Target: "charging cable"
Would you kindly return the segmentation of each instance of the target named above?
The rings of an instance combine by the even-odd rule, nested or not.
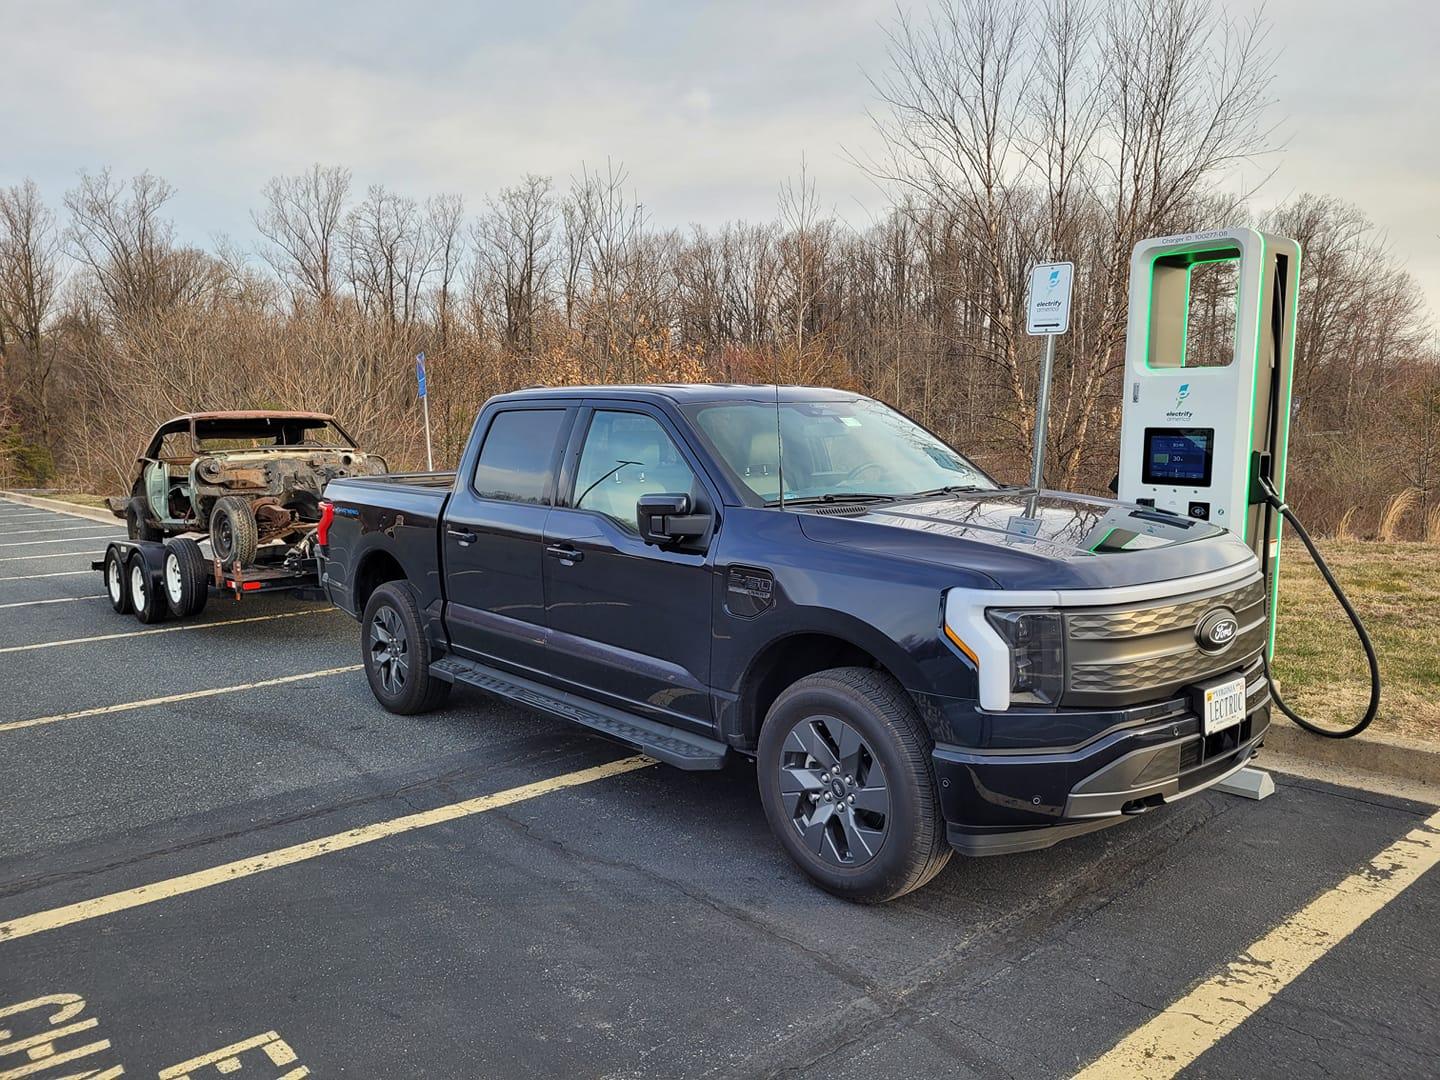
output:
[[[1271,695],[1278,708],[1300,727],[1322,737],[1338,739],[1352,737],[1365,730],[1375,718],[1379,708],[1381,693],[1381,676],[1374,646],[1359,616],[1305,529],[1266,477],[1260,474],[1256,479],[1267,504],[1281,515],[1293,527],[1307,549],[1314,563],[1351,622],[1368,662],[1371,687],[1369,704],[1362,718],[1350,727],[1339,729],[1326,728],[1300,715],[1285,704],[1272,677],[1270,681]],[[1268,656],[1265,667],[1269,678]]]

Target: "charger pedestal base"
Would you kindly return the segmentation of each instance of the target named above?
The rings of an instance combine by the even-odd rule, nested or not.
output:
[[[1255,800],[1266,798],[1275,793],[1275,786],[1272,778],[1268,772],[1252,767],[1246,767],[1214,786],[1214,790]]]

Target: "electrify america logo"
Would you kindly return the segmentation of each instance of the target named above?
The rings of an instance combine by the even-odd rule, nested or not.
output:
[[[1194,415],[1190,410],[1183,408],[1185,402],[1190,394],[1190,383],[1181,383],[1177,390],[1175,407],[1165,414],[1168,419],[1189,421]]]

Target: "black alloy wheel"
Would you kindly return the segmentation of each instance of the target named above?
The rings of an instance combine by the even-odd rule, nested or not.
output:
[[[888,674],[872,668],[848,667],[825,670],[800,679],[782,692],[768,710],[757,743],[757,775],[763,807],[774,835],[793,861],[822,888],[850,900],[878,904],[923,886],[946,864],[951,855],[931,761],[934,744],[908,693]]]
[[[430,673],[431,653],[430,641],[413,592],[407,582],[393,581],[379,586],[369,598],[361,619],[362,657],[368,681],[375,698],[389,712],[408,715],[430,711],[445,702],[452,685]]]
[[[382,686],[388,696],[398,697],[403,694],[410,675],[410,652],[407,634],[399,615],[392,607],[382,606],[372,615],[370,629],[370,657]]]
[[[826,862],[841,867],[857,867],[866,864],[878,854],[885,841],[890,812],[890,796],[884,771],[870,746],[855,728],[835,716],[820,716],[804,720],[791,729],[782,748],[780,790],[789,820],[806,847]]]

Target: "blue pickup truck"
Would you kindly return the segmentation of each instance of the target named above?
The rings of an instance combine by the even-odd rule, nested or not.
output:
[[[485,403],[456,473],[342,478],[327,485],[319,536],[323,585],[334,603],[362,621],[363,664],[376,699],[394,713],[435,709],[460,682],[596,730],[683,770],[719,769],[733,755],[755,760],[760,797],[776,839],[821,887],[857,901],[882,902],[924,885],[951,857],[1034,850],[1148,811],[1213,784],[1247,763],[1269,726],[1270,695],[1262,658],[1267,632],[1266,594],[1257,560],[1238,538],[1208,523],[1112,500],[1002,486],[937,436],[882,403],[842,390],[728,385],[530,388]]]

